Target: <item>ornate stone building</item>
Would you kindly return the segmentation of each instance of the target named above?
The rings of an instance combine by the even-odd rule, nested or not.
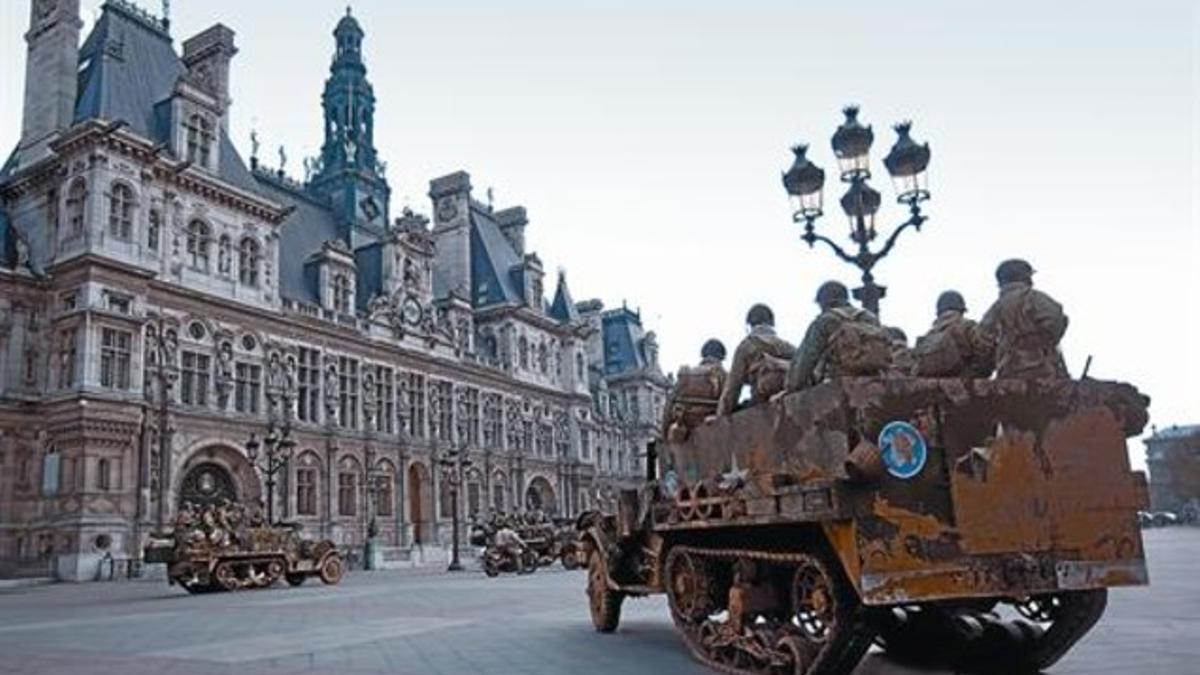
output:
[[[363,30],[349,14],[336,25],[334,57],[322,99],[325,142],[302,182],[242,158],[228,136],[230,64],[236,52],[233,30],[219,24],[174,46],[166,24],[123,0],[109,0],[81,47],[79,0],[32,0],[21,139],[0,173],[0,574],[54,569],[62,578],[94,578],[101,557],[136,558],[146,532],[169,520],[182,500],[265,500],[267,481],[243,449],[251,435],[286,428],[295,442],[293,459],[275,478],[275,513],[350,548],[363,543],[371,519],[395,558],[438,549],[449,537],[448,456],[463,451],[461,513],[538,507],[571,516],[613,487],[640,477],[644,444],[655,432],[667,385],[657,363],[656,340],[628,308],[605,311],[597,300],[575,304],[561,272],[549,301],[543,263],[525,244],[526,210],[518,206],[497,210],[473,197],[470,177],[462,171],[430,181],[431,216],[391,212],[390,188],[373,142],[375,99],[362,55]]]

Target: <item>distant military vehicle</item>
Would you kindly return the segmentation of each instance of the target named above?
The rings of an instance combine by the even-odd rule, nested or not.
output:
[[[301,539],[299,535],[300,526],[292,524],[269,526],[264,523],[243,524],[245,512],[239,505],[229,504],[223,506],[209,505],[197,510],[186,508],[177,517],[172,531],[153,534],[144,551],[144,561],[148,563],[166,563],[169,583],[179,585],[191,594],[268,587],[283,579],[293,586],[301,585],[309,576],[318,576],[325,584],[337,584],[343,576],[344,565],[336,546],[329,540],[316,541]]]
[[[616,514],[588,514],[580,520],[588,562],[588,592],[593,623],[599,632],[615,631],[625,597],[665,592],[675,624],[695,658],[724,673],[850,673],[873,641],[897,656],[1006,664],[1008,673],[1048,667],[1059,659],[1102,617],[1109,587],[1148,583],[1137,513],[1148,501],[1144,474],[1130,470],[1125,440],[1144,428],[1148,400],[1127,384],[1093,381],[843,378],[701,424],[651,453],[646,486],[620,494]]]

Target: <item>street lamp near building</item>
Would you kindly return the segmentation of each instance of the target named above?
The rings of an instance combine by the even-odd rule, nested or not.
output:
[[[871,176],[869,156],[874,137],[871,127],[858,122],[858,107],[851,106],[844,109],[845,120],[833,134],[831,145],[838,163],[840,179],[849,187],[839,202],[849,221],[849,237],[858,249],[853,253],[848,252],[830,238],[816,232],[815,223],[823,213],[822,207],[825,172],[807,158],[807,145],[794,146],[794,163],[782,176],[783,185],[793,203],[793,222],[805,224],[801,239],[813,248],[818,240],[829,246],[839,258],[856,266],[862,273],[862,286],[852,292],[867,310],[879,315],[879,300],[886,295],[886,287],[876,284],[872,272],[875,265],[890,253],[902,232],[910,227],[918,231],[927,218],[921,212],[920,203],[930,198],[926,175],[930,154],[929,144],[918,144],[910,136],[911,122],[896,124],[897,140],[883,161],[896,188],[898,202],[908,207],[909,217],[894,229],[878,251],[871,250],[870,245],[877,237],[875,218],[882,201],[881,195],[867,183]]]
[[[245,445],[246,454],[252,465],[266,476],[267,498],[267,519],[269,524],[274,525],[274,489],[276,484],[275,475],[287,467],[292,457],[296,443],[290,436],[290,425],[285,423],[281,433],[272,422],[267,433],[261,443],[253,433]],[[260,455],[264,462],[259,462]]]
[[[464,570],[460,560],[459,541],[459,489],[462,484],[464,470],[472,464],[468,456],[468,447],[465,442],[456,448],[452,447],[438,461],[442,468],[441,476],[450,491],[452,514],[452,557],[447,569],[451,572]]]

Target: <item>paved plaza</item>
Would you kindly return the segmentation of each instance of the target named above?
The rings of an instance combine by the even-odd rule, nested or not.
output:
[[[432,571],[353,573],[337,588],[310,582],[297,590],[283,586],[266,591],[190,596],[163,583],[141,582],[74,585],[61,584],[0,591],[0,673],[168,673],[175,675],[198,673],[258,674],[263,673],[649,673],[664,675],[706,672],[691,660],[675,635],[662,597],[628,602],[619,632],[600,636],[591,629],[583,591],[585,574],[552,568],[530,576],[488,579],[476,570],[453,575]],[[1104,621],[1052,672],[1058,674],[1127,673],[1193,673],[1200,662],[1200,529],[1177,528],[1146,531],[1153,586],[1113,592]],[[894,664],[873,653],[856,672],[874,675],[925,672]]]

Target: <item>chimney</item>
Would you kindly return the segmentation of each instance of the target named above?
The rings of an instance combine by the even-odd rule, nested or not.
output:
[[[521,206],[516,206],[494,212],[494,217],[503,235],[520,257],[525,255],[525,245],[524,230],[528,222],[525,208]]]
[[[78,83],[79,39],[82,22],[80,18],[80,0],[64,0],[54,3],[31,0],[30,27],[25,36],[27,51],[22,133],[18,150],[20,164],[28,166],[49,155],[48,143],[59,133],[69,128],[73,122]]]
[[[189,82],[215,97],[220,107],[223,126],[231,100],[229,93],[229,83],[230,61],[237,52],[234,42],[234,31],[219,23],[184,41],[182,60],[187,69],[187,77]]]

